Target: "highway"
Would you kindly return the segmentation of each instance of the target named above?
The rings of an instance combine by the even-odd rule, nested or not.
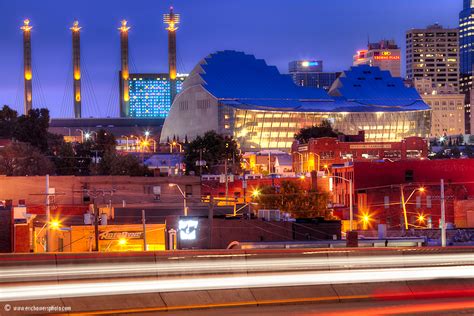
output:
[[[199,314],[201,308],[214,308],[213,313],[224,307],[229,314],[245,307],[250,313],[256,308],[262,312],[271,311],[275,304],[292,304],[295,311],[331,305],[335,312],[344,311],[344,305],[350,310],[354,300],[374,301],[388,308],[394,302],[408,301],[407,306],[418,306],[422,300],[430,299],[439,304],[441,299],[467,299],[474,302],[474,249],[468,248],[445,250],[434,248],[419,248],[415,249],[385,249],[381,250],[349,249],[344,250],[252,251],[149,253],[138,253],[123,255],[80,254],[72,257],[65,254],[38,256],[33,255],[0,257],[0,304],[15,305],[50,302],[71,308],[74,313],[88,315],[107,313],[148,313],[170,311],[176,312],[187,309]],[[465,309],[474,308],[471,303],[465,303]],[[319,303],[313,306],[306,303]]]
[[[222,308],[191,311],[174,311],[172,316],[186,316],[190,315],[197,316],[239,316],[243,315],[250,316],[281,316],[296,315],[307,316],[311,315],[326,316],[360,316],[403,315],[418,315],[423,316],[428,314],[432,316],[474,315],[474,301],[471,299],[447,299],[434,301],[432,300],[408,301],[386,302],[354,302],[334,304],[313,304],[291,305],[268,306],[231,308]],[[144,312],[134,314],[148,316],[153,314],[156,315],[156,312]],[[165,312],[160,312],[159,315],[168,315],[171,313]]]

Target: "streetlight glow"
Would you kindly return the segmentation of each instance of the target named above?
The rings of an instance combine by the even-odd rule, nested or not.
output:
[[[252,196],[255,198],[259,196],[260,195],[260,191],[257,189],[256,189],[252,192]]]
[[[419,214],[417,218],[417,221],[420,223],[424,223],[426,218],[425,219],[425,215],[423,214]]]
[[[50,220],[49,227],[52,229],[56,230],[60,228],[61,224],[59,220],[55,219],[51,221]]]

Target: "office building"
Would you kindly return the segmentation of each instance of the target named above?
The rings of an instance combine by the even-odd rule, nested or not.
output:
[[[458,30],[454,28],[443,28],[441,25],[435,24],[423,29],[412,29],[406,32],[406,70],[407,79],[412,80],[416,78],[430,78],[435,88],[441,88],[444,86],[454,89],[455,92],[459,91],[459,49]]]
[[[329,120],[338,131],[352,136],[363,129],[367,141],[397,141],[410,136],[428,137],[430,127],[430,111],[414,88],[406,88],[401,78],[393,78],[388,71],[381,71],[378,67],[358,66],[342,73],[334,83],[328,93],[322,89],[300,87],[294,84],[289,76],[280,74],[276,67],[267,65],[264,60],[257,59],[252,55],[234,51],[222,51],[210,55],[200,61],[183,85],[183,91],[177,96],[165,121],[161,136],[161,142],[165,142],[168,137],[178,136],[183,139],[186,135],[190,140],[210,130],[214,130],[220,134],[232,136],[237,140],[243,150],[252,151],[267,149],[289,151],[294,139],[294,134],[304,127],[320,124],[324,120]]]
[[[465,133],[465,114],[464,105],[465,95],[460,93],[456,93],[452,87],[445,87],[435,88],[435,87],[430,78],[416,78],[414,81],[414,86],[420,94],[425,102],[431,107],[432,113],[431,137],[438,137],[459,135]]]
[[[171,106],[171,84],[168,74],[130,74],[128,78],[130,99],[129,102],[129,116],[135,118],[164,118],[167,116]],[[176,78],[176,88],[178,93],[181,91],[182,83],[186,77],[180,76]]]
[[[300,86],[310,87],[317,88],[321,88],[326,90],[330,90],[329,89],[340,73],[336,72],[323,72],[323,61],[307,60],[301,60],[297,61],[293,61],[289,63],[289,72],[293,79],[294,83]]]
[[[472,81],[474,57],[474,3],[470,0],[464,0],[463,5],[463,9],[459,15],[459,42],[460,64],[460,91],[465,94],[465,125],[466,133],[471,134],[474,130],[474,128],[470,125],[474,125],[471,119],[471,99]]]
[[[401,50],[393,40],[383,40],[376,43],[369,43],[367,49],[357,51],[353,58],[353,66],[362,65],[367,65],[371,66],[378,67],[382,70],[387,70],[391,72],[392,77],[401,77]]]

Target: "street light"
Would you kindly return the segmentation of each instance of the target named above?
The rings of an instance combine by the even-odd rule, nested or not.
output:
[[[350,231],[352,231],[353,227],[353,181],[352,179],[348,179],[340,176],[337,176],[331,175],[326,177],[331,178],[335,178],[340,179],[344,181],[349,183],[349,189],[350,193],[349,197],[350,219]]]
[[[426,216],[422,213],[420,213],[419,215],[418,213],[417,220],[420,225],[424,225],[426,218]]]
[[[38,238],[46,227],[48,234],[51,229],[54,230],[59,230],[61,227],[61,223],[58,219],[54,219],[50,221],[45,223],[42,227],[39,232],[35,234],[35,242],[38,243],[39,243]],[[50,245],[48,245],[46,244],[46,248],[43,244],[44,249],[50,249]],[[48,242],[47,238],[46,240],[46,243]]]
[[[156,152],[157,143],[155,139],[152,138],[149,140],[153,142],[153,152]]]
[[[181,154],[182,150],[182,145],[181,144],[177,142],[173,142],[174,147],[175,146],[179,146],[179,151]]]
[[[252,197],[256,198],[260,195],[260,191],[258,189],[254,189],[256,190],[253,190],[252,195]]]
[[[415,188],[411,193],[407,199],[405,201],[404,190],[404,186],[402,185],[400,185],[401,197],[402,201],[402,205],[404,216],[405,225],[405,229],[408,230],[408,226],[407,211],[406,206],[412,197],[417,191],[422,193],[426,191],[427,190],[423,187]]]
[[[304,173],[304,157],[302,153],[298,152],[293,152],[296,154],[300,155],[301,159],[300,165],[301,163],[300,169],[301,167],[301,173]]]
[[[183,191],[180,186],[174,183],[170,183],[169,186],[170,187],[177,187],[179,191],[183,197],[184,212],[184,216],[188,216],[187,201],[186,203],[187,198],[185,193]]]
[[[123,137],[126,139],[126,150],[128,153],[129,149],[129,137],[128,136],[124,136],[122,134],[122,138]]]
[[[367,230],[369,226],[369,225],[372,220],[372,219],[369,213],[365,212],[365,214],[364,212],[360,218],[362,223],[363,223],[363,228],[364,226]]]
[[[83,144],[84,140],[84,132],[85,134],[84,130],[80,129],[77,129],[75,130],[81,132],[81,141]]]

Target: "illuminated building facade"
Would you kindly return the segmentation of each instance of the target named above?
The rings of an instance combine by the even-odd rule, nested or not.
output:
[[[398,142],[350,142],[340,141],[338,138],[324,137],[323,138],[311,139],[306,143],[300,144],[295,141],[292,147],[292,154],[293,168],[296,173],[304,173],[325,170],[335,164],[344,164],[350,162],[374,161],[387,159],[391,161],[418,159],[426,159],[428,156],[428,142],[422,138],[418,137],[409,137]]]
[[[298,61],[293,61],[289,63],[289,72],[295,84],[301,86],[317,88],[322,88],[328,91],[332,84],[340,73],[332,72],[323,72],[323,61],[307,60],[300,60]]]
[[[429,109],[414,88],[406,88],[401,78],[393,78],[388,71],[381,71],[378,67],[363,66],[353,67],[339,76],[328,93],[322,89],[300,87],[294,84],[289,76],[280,74],[276,67],[267,65],[264,61],[241,52],[231,51],[222,51],[208,56],[199,63],[183,84],[183,92],[178,95],[165,122],[161,136],[161,143],[174,136],[193,138],[210,130],[214,130],[221,134],[235,137],[243,150],[252,151],[268,149],[290,151],[294,138],[294,134],[302,128],[318,124],[328,119],[338,131],[352,135],[364,130],[367,141],[399,141],[404,138],[414,136],[425,137],[429,135],[431,114]]]
[[[168,115],[171,105],[171,84],[168,74],[130,74],[129,76],[128,85],[130,97],[129,106],[129,117],[140,118],[164,118]],[[178,94],[181,90],[185,76],[178,76],[176,80],[176,86]]]
[[[406,44],[407,48],[406,55],[406,59],[407,79],[412,80],[416,78],[430,78],[435,88],[446,86],[453,88],[456,92],[459,91],[459,42],[457,29],[447,29],[437,24],[428,26],[426,29],[413,29],[406,32]]]
[[[465,95],[461,93],[456,93],[453,88],[445,87],[435,88],[430,78],[416,78],[414,81],[414,86],[420,94],[425,102],[431,107],[432,113],[431,137],[456,136],[465,133],[465,108],[464,110]]]
[[[23,49],[24,65],[23,63],[24,69],[24,114],[27,115],[32,108],[32,65],[31,42],[31,32],[32,26],[30,26],[30,22],[27,18],[25,21],[24,19],[24,25],[20,28],[23,32]]]
[[[465,105],[465,125],[466,133],[472,133],[474,129],[471,125],[474,125],[474,121],[471,123],[471,106],[472,102],[471,99],[472,82],[474,58],[474,3],[470,0],[464,0],[463,9],[459,15],[459,35],[460,81],[460,91],[465,94],[466,98]]]
[[[383,40],[377,43],[369,43],[367,49],[357,51],[353,58],[353,66],[363,65],[367,65],[375,67],[378,67],[382,70],[388,70],[393,77],[401,77],[401,51],[397,44],[392,40]]]

